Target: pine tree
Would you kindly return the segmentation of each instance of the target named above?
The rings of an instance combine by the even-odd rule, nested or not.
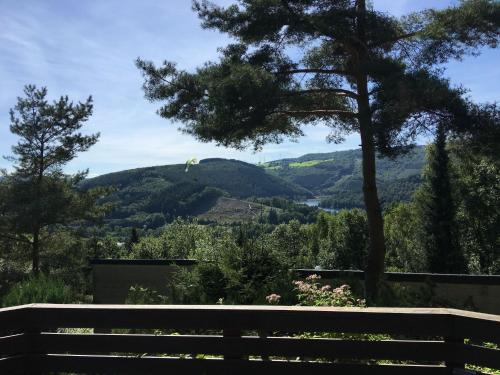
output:
[[[93,210],[100,191],[78,191],[77,187],[86,175],[86,171],[71,176],[63,174],[62,167],[76,156],[80,152],[84,152],[97,142],[99,134],[86,136],[80,133],[80,129],[92,114],[92,100],[90,96],[84,103],[72,104],[66,95],[51,104],[46,100],[47,88],[38,89],[33,85],[29,85],[24,88],[25,97],[17,99],[17,104],[10,112],[11,122],[10,129],[12,133],[19,137],[19,141],[12,149],[14,155],[9,159],[14,162],[15,172],[5,178],[5,198],[2,202],[0,221],[3,233],[15,240],[28,243],[31,248],[32,268],[34,273],[39,273],[41,235],[44,228],[54,224],[62,224],[72,220],[85,217]]]
[[[185,123],[184,131],[203,141],[215,141],[220,145],[242,148],[250,144],[257,150],[269,142],[281,142],[285,137],[296,138],[304,134],[301,126],[321,123],[331,128],[330,141],[341,141],[346,134],[359,133],[361,141],[364,202],[366,207],[370,240],[370,252],[367,263],[365,284],[368,300],[376,299],[378,286],[384,271],[385,244],[382,217],[376,182],[375,153],[377,148],[388,156],[401,150],[439,117],[463,115],[466,110],[459,90],[455,90],[435,72],[433,65],[477,51],[478,46],[497,46],[500,5],[492,0],[463,0],[458,7],[416,13],[399,19],[371,8],[365,0],[243,0],[225,9],[207,1],[194,1],[194,8],[202,20],[203,26],[229,34],[236,42],[221,50],[220,61],[207,63],[192,73],[176,69],[175,63],[166,62],[160,67],[139,59],[137,65],[145,76],[144,87],[147,99],[167,102],[158,112],[163,117]],[[455,126],[467,123],[454,121]]]
[[[276,210],[273,208],[272,207],[269,211],[268,216],[268,223],[273,225],[277,225],[278,223],[278,216]]]
[[[443,125],[439,125],[437,130],[434,144],[428,155],[428,166],[424,176],[423,186],[417,194],[423,222],[425,236],[424,240],[428,271],[434,273],[464,273],[466,269],[463,253],[458,240],[456,217],[456,207],[455,200],[453,195],[448,153],[446,149],[446,133]]]
[[[134,244],[139,243],[139,235],[137,230],[135,227],[131,229],[129,240],[128,238],[126,245],[126,246],[129,251],[131,250]]]

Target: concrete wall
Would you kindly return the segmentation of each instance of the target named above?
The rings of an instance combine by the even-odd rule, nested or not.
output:
[[[393,273],[389,272],[385,274],[385,279],[390,286],[401,287],[413,292],[420,292],[428,295],[434,306],[450,307],[500,315],[500,275],[468,275],[409,273]],[[304,278],[312,274],[316,274],[322,277],[323,282],[335,284],[340,280],[357,280],[361,282],[364,278],[364,272],[356,270],[319,270],[302,269],[298,270],[294,270],[298,276]]]
[[[93,302],[99,304],[124,304],[131,286],[139,285],[156,291],[162,294],[166,294],[168,281],[171,279],[173,273],[181,267],[191,267],[197,262],[190,260],[94,260],[91,262],[93,273]]]
[[[409,292],[427,294],[434,306],[452,307],[463,309],[469,309],[485,313],[500,314],[500,275],[485,276],[401,273],[386,273],[385,278],[389,285],[404,288]],[[131,286],[138,285],[166,294],[168,282],[171,278],[173,273],[181,267],[193,267],[197,261],[189,260],[94,260],[92,263],[93,273],[94,303],[109,304],[124,304]],[[323,282],[335,285],[342,281],[362,283],[364,279],[364,272],[356,270],[321,270],[299,269],[293,271],[300,277],[304,278],[312,274],[319,274],[322,278]]]

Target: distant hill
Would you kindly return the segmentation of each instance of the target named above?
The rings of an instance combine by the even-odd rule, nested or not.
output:
[[[158,166],[128,170],[107,174],[86,180],[82,188],[90,188],[100,186],[113,186],[118,190],[104,200],[115,203],[116,208],[108,217],[107,224],[122,227],[141,227],[156,228],[178,216],[197,216],[207,211],[214,206],[220,197],[227,196],[242,199],[252,197],[272,197],[277,196],[292,199],[299,199],[313,196],[311,192],[302,187],[266,172],[263,168],[237,160],[215,159],[204,159],[197,165],[191,165],[187,173],[184,164]]]
[[[316,195],[322,197],[322,205],[335,208],[358,207],[363,207],[361,163],[361,149],[317,154],[309,154],[296,158],[283,159],[269,162],[261,165],[268,172],[311,191]],[[425,163],[425,151],[423,146],[418,146],[408,154],[393,160],[382,158],[377,158],[377,179],[381,201],[385,205],[398,201],[408,201],[420,183],[422,170]]]
[[[216,158],[202,160],[199,164],[190,166],[187,172],[184,164],[158,166],[128,170],[102,175],[85,181],[82,187],[112,186],[116,188],[116,192],[105,198],[104,202],[113,202],[117,208],[107,217],[107,224],[118,228],[129,227],[157,228],[179,216],[196,216],[206,220],[234,221],[254,217],[256,205],[249,211],[245,199],[279,197],[295,200],[319,196],[324,207],[342,208],[363,207],[361,165],[361,150],[350,150],[330,153],[309,154],[296,158],[272,161],[258,166],[240,161]],[[382,203],[386,205],[392,202],[409,200],[420,182],[420,176],[424,163],[424,147],[417,147],[413,152],[395,160],[377,159],[377,172],[379,191]]]

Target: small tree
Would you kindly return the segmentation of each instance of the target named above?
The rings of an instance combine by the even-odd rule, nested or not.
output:
[[[454,90],[434,72],[433,65],[474,51],[477,46],[497,44],[500,6],[498,2],[487,0],[463,0],[459,6],[438,11],[430,10],[398,18],[379,12],[367,5],[365,0],[240,0],[237,4],[223,8],[207,1],[193,2],[205,28],[213,28],[230,35],[236,42],[221,51],[221,60],[216,63],[207,63],[192,73],[179,70],[169,61],[159,68],[150,62],[138,60],[137,64],[146,77],[144,87],[147,99],[167,101],[158,113],[163,117],[180,121],[186,125],[184,131],[203,141],[215,141],[222,145],[242,148],[251,143],[257,149],[267,142],[280,142],[285,137],[297,138],[303,134],[302,126],[321,123],[332,128],[330,139],[339,142],[345,134],[355,132],[361,134],[363,189],[370,239],[370,253],[367,260],[366,277],[367,296],[373,300],[377,294],[378,285],[384,270],[385,245],[382,215],[376,186],[375,152],[377,148],[387,154],[393,154],[428,126],[433,117],[464,112],[460,90]]]
[[[464,256],[458,241],[458,235],[456,219],[456,205],[452,190],[452,185],[449,167],[449,159],[446,147],[446,135],[443,125],[438,125],[435,141],[428,153],[428,165],[424,177],[423,185],[417,193],[417,201],[420,208],[425,238],[424,240],[428,271],[435,273],[464,273],[466,269]]]
[[[5,199],[2,203],[1,223],[6,234],[16,240],[28,243],[31,247],[32,269],[34,273],[39,273],[41,235],[43,229],[54,224],[63,224],[79,218],[84,218],[92,209],[100,192],[95,190],[83,192],[77,191],[78,185],[86,175],[85,171],[71,176],[63,174],[62,167],[79,153],[87,150],[98,141],[99,133],[87,136],[79,132],[83,124],[92,115],[92,100],[91,96],[83,103],[73,104],[66,95],[51,104],[46,100],[47,88],[38,89],[33,84],[24,87],[25,98],[18,98],[17,104],[10,112],[11,122],[10,131],[19,137],[19,141],[12,149],[14,156],[9,158],[14,162],[15,172],[5,178],[3,182],[4,186]]]
[[[137,230],[134,226],[131,230],[130,235],[126,243],[127,250],[130,251],[131,251],[134,244],[139,243],[140,240],[138,231]]]

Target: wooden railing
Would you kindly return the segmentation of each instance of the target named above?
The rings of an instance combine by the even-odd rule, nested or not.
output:
[[[0,374],[43,374],[47,373],[122,374],[311,374],[315,372],[335,374],[459,374],[476,373],[465,369],[466,363],[500,370],[500,350],[482,346],[483,342],[500,343],[500,316],[444,309],[334,308],[246,306],[148,306],[126,305],[62,305],[34,304],[0,310]]]

